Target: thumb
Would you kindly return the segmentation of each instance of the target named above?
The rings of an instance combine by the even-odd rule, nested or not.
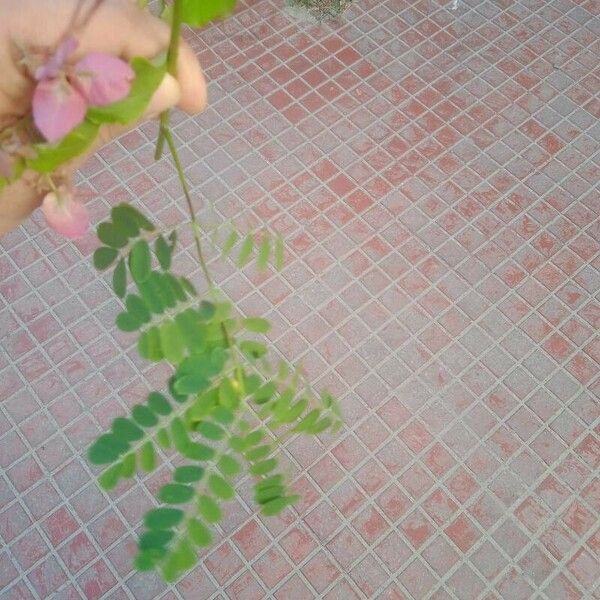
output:
[[[168,74],[166,74],[161,83],[154,93],[144,114],[140,119],[140,122],[157,117],[162,112],[178,104],[181,94],[179,83],[175,78]],[[98,138],[92,150],[95,150],[114,139],[135,127],[135,123],[130,123],[126,125],[117,124],[111,125],[103,125],[100,130]],[[78,167],[81,163],[76,160],[71,166]]]

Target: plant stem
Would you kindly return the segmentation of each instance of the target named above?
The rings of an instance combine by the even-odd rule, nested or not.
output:
[[[190,192],[174,141],[169,126],[169,110],[160,114],[160,128],[155,155],[157,160],[161,157],[165,141],[168,146],[173,159],[188,207],[198,259],[209,288],[215,290],[215,285],[209,271],[204,257],[199,233],[200,227],[194,210]],[[167,57],[167,72],[173,76],[177,77],[177,62],[182,23],[182,0],[174,0],[171,28],[171,34]],[[235,353],[232,353],[237,378],[241,393],[244,393],[244,387],[243,371]],[[222,323],[221,327],[226,346],[232,348],[231,338],[226,326]]]
[[[177,66],[183,13],[182,12],[182,0],[174,0],[172,18],[170,39],[167,54],[167,72],[174,77],[177,78]],[[160,127],[155,154],[155,159],[160,160],[166,139],[166,135],[169,125],[169,121],[170,111],[167,109],[160,114]]]
[[[193,206],[190,192],[174,141],[168,125],[164,132],[164,138],[169,148],[188,207],[192,224],[193,233],[198,257],[203,273],[210,288],[214,288],[214,284],[203,255],[200,238],[198,232],[200,227],[197,220]]]

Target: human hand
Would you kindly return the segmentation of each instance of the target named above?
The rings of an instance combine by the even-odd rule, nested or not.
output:
[[[77,26],[71,33],[80,41],[74,56],[75,61],[93,51],[115,55],[127,60],[137,56],[151,58],[166,50],[169,40],[169,26],[145,11],[140,10],[134,0],[54,0],[50,3],[45,0],[0,0],[0,126],[0,130],[11,122],[29,112],[35,82],[23,65],[20,49],[46,50],[51,55],[71,26]],[[200,67],[194,54],[187,44],[182,43],[179,51],[177,80],[167,74],[153,96],[144,117],[150,118],[175,105],[190,113],[202,111],[206,104],[206,86]],[[26,172],[22,178],[0,191],[0,236],[14,228],[37,207],[48,190],[39,185],[37,174]],[[101,128],[95,149],[127,130],[123,126],[105,125]],[[63,178],[67,178],[83,161],[85,157],[79,157],[66,166]]]

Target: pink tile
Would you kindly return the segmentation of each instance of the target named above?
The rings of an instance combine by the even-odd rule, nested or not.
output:
[[[104,561],[100,560],[93,565],[88,569],[78,578],[78,582],[85,594],[85,597],[91,599],[98,599],[115,586],[117,582]]]
[[[195,190],[215,200],[223,217],[281,231],[291,253],[282,275],[248,273],[241,279],[230,269],[215,269],[219,283],[248,313],[267,314],[274,322],[272,338],[284,357],[302,363],[317,387],[332,386],[345,408],[346,431],[336,438],[320,435],[319,444],[298,438],[286,443],[302,502],[276,519],[249,519],[246,487],[222,524],[227,538],[176,586],[183,598],[262,598],[268,589],[278,599],[425,598],[583,598],[598,582],[591,560],[600,545],[594,526],[600,509],[593,474],[598,467],[597,395],[600,352],[594,334],[600,323],[597,293],[600,241],[595,191],[600,173],[595,157],[599,50],[589,24],[599,14],[595,0],[581,1],[567,13],[558,0],[511,6],[506,2],[430,9],[401,0],[395,5],[354,3],[339,23],[308,29],[279,10],[240,6],[222,37],[221,25],[186,34],[214,87],[209,108],[199,116],[176,115],[174,134],[185,143],[181,156]],[[138,362],[127,338],[113,331],[114,310],[106,284],[94,280],[87,261],[95,245],[92,236],[73,246],[46,232],[38,216],[0,241],[0,393],[0,463],[6,475],[0,486],[0,532],[12,567],[2,571],[10,597],[104,598],[175,598],[156,579],[130,574],[133,539],[126,530],[137,525],[150,500],[127,486],[106,497],[91,479],[82,457],[98,429],[164,379],[164,372]],[[108,204],[143,194],[142,202],[165,223],[177,224],[185,210],[168,162],[152,163],[154,124],[145,124],[106,147],[82,167],[79,180],[96,223],[106,216]],[[195,270],[188,252],[177,256],[182,269]],[[78,581],[67,582],[59,556]],[[147,488],[154,491],[161,477],[150,477]],[[570,77],[557,76],[555,61]]]
[[[255,556],[265,547],[269,540],[259,527],[258,523],[255,521],[250,521],[236,532],[233,537],[233,541],[247,560],[251,559]]]
[[[90,540],[84,532],[78,534],[59,550],[59,555],[71,573],[76,573],[84,566],[90,562],[95,557],[96,552]]]
[[[330,560],[324,552],[320,552],[310,559],[302,569],[302,572],[310,583],[319,593],[323,591],[338,579],[341,575],[340,571],[336,565]]]
[[[241,567],[242,563],[234,551],[231,545],[227,542],[222,544],[214,551],[210,554],[206,561],[206,566],[220,584],[231,578],[231,576],[238,572]]]

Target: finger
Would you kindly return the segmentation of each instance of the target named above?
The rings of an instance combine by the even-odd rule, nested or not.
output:
[[[10,198],[10,202],[6,201],[0,203],[0,236],[15,228],[24,220],[41,204],[42,195],[28,182],[23,178],[12,184],[2,192],[3,199]]]
[[[182,42],[180,46],[178,60],[178,71],[177,76],[181,89],[181,97],[179,103],[179,107],[183,110],[189,113],[197,113],[203,111],[207,105],[207,85],[200,65],[195,54],[186,42]]]
[[[150,119],[154,118],[164,111],[171,107],[180,103],[181,95],[181,89],[180,85],[176,79],[167,73],[157,90],[153,94],[146,112],[145,117]]]
[[[140,121],[156,118],[160,113],[177,103],[180,94],[178,82],[171,75],[166,75],[161,84],[154,94],[146,111],[145,115],[141,117]],[[94,152],[104,145],[123,134],[131,130],[135,123],[131,123],[126,125],[119,124],[103,125],[100,129],[99,134],[91,149],[87,154]],[[80,162],[69,163],[69,167],[75,169],[80,166]]]

